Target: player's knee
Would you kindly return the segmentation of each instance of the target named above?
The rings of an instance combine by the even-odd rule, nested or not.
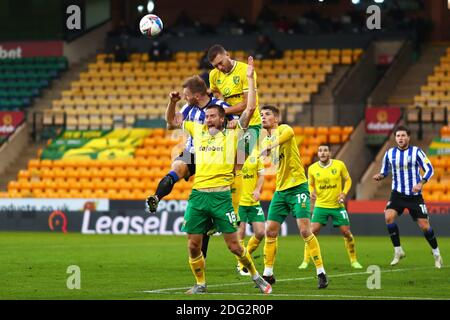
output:
[[[235,255],[242,256],[243,252],[243,247],[241,246],[237,243],[236,243],[228,246],[229,250]]]
[[[394,222],[394,220],[395,220],[393,215],[387,214],[385,216],[385,220],[386,224],[390,224]]]
[[[350,230],[341,230],[342,235],[346,238],[348,239],[352,238],[352,234]]]
[[[313,233],[310,230],[306,229],[302,229],[301,231],[300,229],[300,235],[304,238],[310,237],[309,236]]]
[[[186,163],[180,160],[177,160],[172,163],[172,170],[176,172],[177,175],[181,178],[187,175],[188,168],[187,167]]]
[[[254,235],[256,236],[254,237],[260,241],[264,238],[265,232],[261,230],[262,231],[256,231]]]
[[[270,238],[274,238],[277,237],[278,233],[276,230],[268,230],[270,229],[266,230],[266,237]]]
[[[201,244],[195,241],[189,241],[188,244],[188,249],[191,254],[191,256],[198,256],[198,255],[200,252],[201,248]]]

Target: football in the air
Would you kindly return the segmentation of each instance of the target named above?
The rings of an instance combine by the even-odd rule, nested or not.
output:
[[[161,19],[157,16],[153,14],[146,14],[140,21],[140,25],[139,25],[141,33],[145,36],[148,37],[154,37],[160,34],[163,29],[163,23]]]

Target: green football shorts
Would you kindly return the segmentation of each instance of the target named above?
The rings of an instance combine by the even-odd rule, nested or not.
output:
[[[232,204],[231,195],[231,191],[213,192],[201,192],[194,189],[189,197],[188,204],[184,217],[183,225],[181,230],[189,234],[205,234],[211,227],[211,219],[218,232],[227,233],[232,233],[237,231],[237,217],[234,212]]]
[[[245,162],[244,155],[249,156],[257,144],[259,140],[261,128],[262,128],[261,124],[257,125],[253,125],[248,127],[248,128],[239,139],[238,144],[238,153],[237,158],[238,164],[244,164],[240,162]]]
[[[310,195],[307,181],[297,186],[281,191],[276,191],[271,201],[269,208],[268,216],[267,220],[271,220],[276,221],[282,224],[288,215],[292,213],[293,216],[298,219],[301,218],[305,218],[310,219],[311,215],[310,210]]]
[[[263,210],[260,205],[255,205],[257,206],[239,206],[239,215],[240,221],[246,223],[261,222],[265,222],[265,218]]]
[[[350,224],[347,212],[345,207],[337,208],[326,208],[314,207],[313,214],[311,220],[312,223],[319,223],[322,225],[326,225],[328,221],[328,216],[332,218],[334,227],[345,226],[349,226]]]

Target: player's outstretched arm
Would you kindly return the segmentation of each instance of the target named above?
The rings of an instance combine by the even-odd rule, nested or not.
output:
[[[175,109],[176,107],[177,102],[181,99],[179,92],[175,91],[172,91],[169,95],[170,99],[166,109],[165,118],[167,122],[167,129],[171,130],[179,128],[181,128],[182,124],[182,115],[181,113],[177,113]]]
[[[253,115],[253,114],[256,109],[256,91],[254,77],[254,68],[253,57],[249,55],[248,61],[247,74],[247,78],[249,86],[247,105],[245,109],[241,115],[239,121],[242,128],[247,129],[250,119]]]

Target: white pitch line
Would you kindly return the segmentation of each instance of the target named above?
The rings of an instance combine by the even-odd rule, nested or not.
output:
[[[146,293],[153,293],[158,294],[163,293],[168,291],[185,290],[190,289],[191,286],[187,287],[167,288],[152,290],[140,291]],[[243,282],[228,283],[222,284],[208,285],[208,288],[213,288],[242,285],[248,285],[254,283],[252,282],[247,281]],[[381,270],[380,273],[386,273],[408,271],[413,271],[426,269],[430,269],[432,267],[419,267],[417,268],[408,268],[389,270]],[[328,275],[328,278],[334,278],[350,276],[363,275],[371,274],[367,272],[354,272],[352,273],[348,273],[332,275]],[[310,277],[296,278],[280,279],[276,279],[277,283],[282,282],[300,281],[307,280],[316,279],[316,277]],[[447,268],[445,265],[443,268]],[[207,293],[210,294],[212,293]]]
[[[326,294],[322,295],[306,294],[269,294],[268,297],[273,297],[271,296],[280,297],[312,297],[325,298],[329,297],[348,298],[357,298],[388,299],[394,299],[399,300],[397,299],[412,300],[450,300],[450,298],[442,298],[416,297],[406,297],[384,296],[360,296],[348,295]],[[209,292],[204,295],[223,295],[246,296],[257,296],[261,298],[262,294],[254,293],[233,293],[219,292],[209,293]],[[183,295],[187,294],[183,292],[175,292],[171,293],[167,292],[159,292],[159,294],[168,294]]]

